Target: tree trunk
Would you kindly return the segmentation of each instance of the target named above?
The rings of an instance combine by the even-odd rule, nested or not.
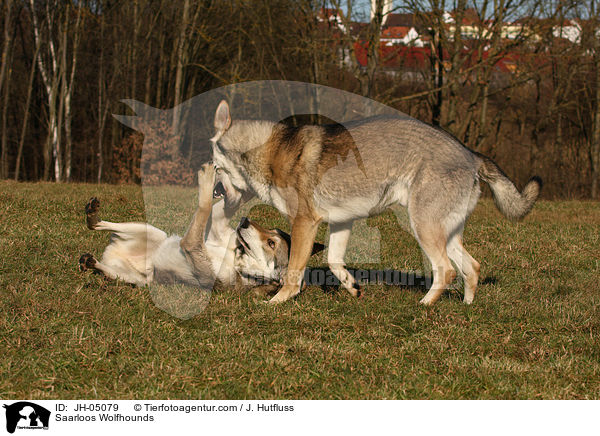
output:
[[[462,32],[462,23],[467,4],[467,0],[458,0],[457,5],[454,11],[456,16],[454,17],[455,25],[453,35],[452,53],[450,53],[450,60],[451,66],[447,74],[447,83],[449,83],[449,94],[447,99],[448,105],[447,112],[443,124],[445,128],[454,133],[462,140],[464,138],[458,135],[459,129],[456,128],[457,120],[457,108],[461,86],[464,82],[461,71],[464,63]],[[444,46],[450,46],[445,30],[440,39],[440,47],[437,54],[442,56],[442,70],[443,68],[444,54],[442,50]],[[438,84],[438,87],[443,86],[443,82]]]
[[[0,69],[0,90],[4,96],[2,112],[2,132],[1,147],[0,170],[0,178],[4,179],[8,177],[8,143],[7,120],[8,101],[10,89],[10,80],[11,70],[8,66],[11,62],[8,61],[12,42],[10,29],[12,6],[12,0],[5,0],[6,7],[4,27],[4,39]]]
[[[186,57],[185,57],[187,41],[187,30],[189,18],[189,0],[184,0],[183,14],[182,19],[178,41],[177,52],[177,62],[174,95],[173,126],[173,133],[177,135],[177,131],[180,121],[180,108],[177,106],[181,104],[182,89],[183,73]]]
[[[162,31],[159,37],[159,57],[158,72],[155,101],[156,107],[161,108],[162,99],[163,83],[165,74],[165,70],[167,66],[167,62],[165,62],[164,49],[165,51],[165,35]]]
[[[8,126],[7,122],[8,108],[8,104],[10,93],[10,84],[12,72],[12,68],[9,68],[5,77],[5,85],[3,89],[2,114],[2,142],[0,162],[0,178],[4,179],[8,177]],[[12,53],[9,57],[12,61]]]
[[[69,7],[67,7],[67,12],[65,15],[65,20],[59,47],[60,59],[59,70],[60,68],[60,85],[59,102],[58,121],[59,131],[58,144],[61,144],[61,139],[62,129],[60,128],[63,124],[65,113],[65,107],[67,91],[67,79],[66,75],[67,67],[68,31]],[[65,180],[66,164],[66,159],[67,151],[65,145],[64,155],[62,155],[61,150],[57,150],[59,154],[58,158],[55,157],[55,179],[57,182]]]
[[[57,99],[59,75],[55,47],[52,37],[52,24],[54,21],[50,14],[51,8],[48,1],[46,4],[46,26],[48,26],[48,38],[46,38],[49,51],[49,55],[52,69],[49,69],[41,55],[41,51],[37,51],[36,61],[40,72],[46,93],[48,109],[47,138],[44,144],[43,155],[44,164],[43,175],[43,180],[47,181],[50,177],[51,157],[52,152],[56,158],[59,158],[59,129],[56,111],[56,103]],[[29,4],[31,9],[34,38],[38,46],[41,42],[40,29],[35,6],[34,0],[29,0]],[[60,162],[56,162],[56,166],[60,166]]]
[[[131,49],[129,62],[130,66],[131,78],[131,94],[130,98],[135,99],[137,88],[137,45],[139,33],[140,24],[141,24],[139,17],[139,0],[133,0],[134,15],[133,20],[133,31],[132,40],[130,44]]]
[[[72,160],[72,137],[71,126],[72,122],[71,103],[75,76],[77,65],[77,61],[79,42],[80,28],[83,6],[79,4],[77,19],[73,35],[72,58],[70,75],[67,83],[66,68],[66,61],[64,67],[64,72],[65,76],[63,81],[65,113],[64,115],[65,139],[65,162],[64,181],[71,182]],[[66,49],[66,37],[65,39],[65,51]],[[65,28],[65,35],[68,33]],[[67,20],[69,15],[67,11]]]
[[[61,66],[56,81],[56,88],[55,92],[58,99],[58,109],[54,123],[52,124],[53,142],[53,156],[54,160],[55,182],[61,182],[62,180],[64,164],[64,158],[62,148],[62,131],[61,126],[63,125],[64,113],[64,97],[62,85],[59,92],[59,84],[64,83],[64,71]],[[63,60],[61,60],[61,64],[63,64]]]
[[[27,94],[23,117],[23,121],[19,143],[17,156],[15,166],[14,180],[18,182],[20,174],[20,167],[23,151],[29,116],[34,77],[35,77],[36,64],[35,60],[38,54],[40,45],[36,43],[35,53],[32,60],[31,65],[27,89]]]
[[[434,33],[431,50],[432,56],[431,62],[432,68],[432,84],[434,89],[438,89],[434,93],[431,111],[432,111],[431,119],[433,125],[440,126],[441,120],[443,97],[443,91],[442,89],[444,80],[442,55],[443,57],[443,49],[441,43],[440,33],[438,29],[434,29]]]
[[[12,7],[12,0],[5,0],[6,12],[5,11],[4,34],[4,39],[1,62],[0,67],[0,89],[2,89],[8,65],[8,55],[11,43],[11,38],[10,27]]]
[[[598,188],[600,173],[600,52],[600,45],[597,41],[596,46],[596,52],[594,65],[596,70],[596,85],[595,102],[594,123],[592,139],[592,143],[590,149],[591,177],[591,197],[594,199],[598,199]]]
[[[96,183],[101,183],[103,167],[103,144],[104,118],[102,115],[104,113],[103,104],[104,93],[103,92],[105,84],[104,73],[104,47],[102,44],[100,47],[99,63],[98,86],[98,139],[97,146],[98,166],[96,178]],[[103,19],[100,24],[100,33],[101,41],[104,37],[105,22]]]
[[[372,18],[369,27],[367,54],[367,62],[366,71],[361,80],[362,90],[362,95],[369,98],[374,98],[374,87],[377,70],[379,66],[380,38],[381,30],[383,22],[383,18],[384,0],[376,0],[375,5],[375,10],[372,11]],[[364,115],[369,115],[368,113]]]

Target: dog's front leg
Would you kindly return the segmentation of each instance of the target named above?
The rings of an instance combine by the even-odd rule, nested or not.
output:
[[[206,227],[210,217],[212,208],[212,195],[215,177],[215,170],[212,164],[207,163],[198,171],[199,193],[199,199],[198,208],[186,233],[180,242],[180,246],[186,256],[197,271],[201,262],[205,260],[205,249],[204,240]]]
[[[278,303],[283,302],[297,295],[300,291],[305,269],[311,253],[318,228],[321,218],[312,212],[311,214],[296,216],[292,224],[290,257],[287,272],[284,279],[284,285],[279,291],[270,301],[270,303]]]

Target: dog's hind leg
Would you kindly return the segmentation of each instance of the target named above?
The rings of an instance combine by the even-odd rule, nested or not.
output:
[[[147,223],[115,223],[107,221],[99,221],[96,225],[95,230],[111,232],[116,237],[123,240],[137,240],[142,244],[146,244],[149,248],[159,244],[167,238],[167,234],[163,231]]]
[[[354,277],[348,271],[345,267],[344,257],[351,232],[353,222],[338,224],[330,224],[330,235],[328,249],[328,264],[331,271],[340,281],[343,287],[355,297],[361,297],[361,290]]]
[[[104,275],[109,278],[116,280],[119,279],[129,283],[143,286],[149,282],[147,277],[131,268],[123,267],[119,267],[119,265],[108,265],[98,261],[92,254],[86,253],[79,258],[79,267],[80,271],[84,272],[88,270],[96,271]]]
[[[456,277],[456,273],[448,257],[446,246],[447,238],[441,225],[431,222],[427,224],[417,225],[413,225],[417,239],[432,264],[433,274],[433,284],[425,296],[420,301],[421,304],[428,305],[434,304]]]
[[[95,196],[87,202],[85,209],[87,226],[91,230],[112,232],[118,238],[124,240],[130,240],[135,239],[150,245],[158,244],[167,238],[167,234],[161,230],[149,224],[136,222],[121,223],[117,223],[101,220],[98,213],[100,208],[100,202]]]
[[[465,249],[462,243],[462,236],[457,234],[449,241],[447,247],[448,255],[459,271],[464,280],[464,303],[471,304],[474,298],[479,276],[480,269],[480,265]]]

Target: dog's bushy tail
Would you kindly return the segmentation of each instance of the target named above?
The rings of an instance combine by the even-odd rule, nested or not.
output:
[[[538,197],[542,186],[542,181],[540,177],[535,176],[530,179],[520,193],[514,184],[498,166],[497,164],[490,159],[482,155],[478,155],[482,162],[478,171],[479,177],[489,185],[492,191],[495,203],[499,210],[508,218],[512,220],[519,220],[525,217],[529,213]]]

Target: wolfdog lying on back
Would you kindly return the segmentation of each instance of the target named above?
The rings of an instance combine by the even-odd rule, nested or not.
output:
[[[353,277],[345,268],[344,257],[353,221],[380,213],[395,203],[407,207],[413,234],[431,262],[434,276],[433,285],[420,302],[427,305],[433,304],[456,277],[453,261],[465,281],[464,302],[469,304],[473,301],[481,267],[463,247],[462,235],[466,219],[474,209],[480,196],[480,180],[489,184],[497,207],[509,219],[520,220],[531,210],[540,192],[541,180],[534,176],[520,193],[512,182],[492,160],[468,149],[449,134],[417,120],[392,117],[375,117],[343,125],[290,127],[284,124],[265,121],[232,121],[228,104],[223,100],[216,111],[214,124],[217,131],[212,140],[215,164],[226,173],[241,199],[251,193],[288,215],[292,226],[289,265],[283,286],[270,302],[282,302],[297,294],[320,220],[328,221],[330,228],[328,262],[332,271],[351,294],[359,296],[360,290]]]
[[[199,203],[188,229],[183,238],[175,235],[170,237],[163,231],[146,223],[114,223],[99,219],[99,201],[93,197],[86,206],[86,219],[89,230],[111,231],[111,239],[103,254],[101,261],[96,260],[90,253],[83,254],[79,261],[81,271],[94,270],[114,279],[120,279],[131,284],[144,285],[154,282],[161,284],[181,283],[210,290],[216,285],[255,288],[255,293],[267,293],[277,289],[288,262],[289,248],[289,235],[278,229],[265,229],[243,216],[236,230],[228,226],[235,210],[228,207],[231,195],[235,194],[226,177],[221,174],[218,187],[214,189],[216,173],[213,164],[205,164],[198,173],[199,191]],[[322,250],[325,246],[315,243],[315,252]],[[213,196],[224,198],[213,205]]]

